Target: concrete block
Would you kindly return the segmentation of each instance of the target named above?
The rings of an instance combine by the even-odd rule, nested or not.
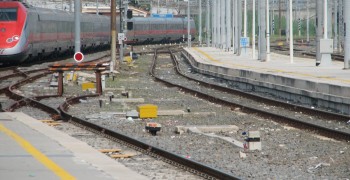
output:
[[[58,87],[58,82],[50,82],[50,87]]]
[[[139,117],[139,113],[135,110],[130,111],[126,112],[126,117],[138,118]]]
[[[126,103],[130,102],[129,103],[135,102],[136,103],[143,103],[144,101],[144,99],[142,98],[114,98],[113,97],[112,102]]]
[[[158,116],[181,116],[185,114],[186,113],[182,110],[158,110]]]

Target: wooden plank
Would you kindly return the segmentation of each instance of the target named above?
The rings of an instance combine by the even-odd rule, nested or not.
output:
[[[50,123],[45,123],[50,126],[54,126],[61,125],[61,123],[56,123],[52,122],[54,123],[48,122]]]
[[[110,155],[110,157],[115,158],[129,158],[135,156],[132,154],[112,154],[114,155]]]
[[[108,153],[113,152],[111,153],[115,152],[119,152],[122,150],[120,149],[100,149],[99,151],[103,153]]]
[[[54,122],[54,120],[38,120],[44,123],[47,123]]]

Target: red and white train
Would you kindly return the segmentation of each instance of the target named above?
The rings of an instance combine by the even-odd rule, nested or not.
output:
[[[74,13],[57,10],[33,7],[17,1],[0,2],[0,64],[10,64],[48,56],[62,54],[74,51]],[[132,28],[127,31],[127,44],[143,44],[158,43],[177,42],[186,40],[187,34],[187,18],[141,18],[135,17],[128,20]],[[81,47],[82,51],[90,49],[94,50],[104,46],[109,46],[111,41],[110,34],[110,17],[106,16],[87,14],[81,14]],[[196,30],[194,22],[191,18],[191,36],[195,37]],[[119,32],[119,21],[117,24],[117,32]]]

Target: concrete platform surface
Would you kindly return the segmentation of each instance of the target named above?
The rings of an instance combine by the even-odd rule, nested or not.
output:
[[[313,59],[294,57],[294,62],[290,63],[290,57],[285,55],[271,53],[271,60],[266,62],[262,62],[252,58],[252,50],[248,48],[242,51],[242,56],[237,56],[232,53],[217,48],[207,47],[194,47],[192,48],[185,48],[183,55],[187,57],[192,65],[197,68],[196,71],[211,75],[220,77],[237,82],[242,83],[234,85],[243,87],[247,90],[254,90],[266,93],[272,93],[285,99],[290,100],[300,99],[300,103],[309,103],[314,106],[318,106],[328,108],[328,107],[345,113],[350,115],[350,71],[343,69],[345,63],[334,60],[330,66],[316,66],[316,61]]]
[[[71,179],[98,180],[121,179],[148,179],[127,168],[123,165],[101,153],[97,150],[74,138],[22,113],[11,113],[5,112],[0,114],[0,179],[9,179],[13,180],[32,179],[38,180]]]

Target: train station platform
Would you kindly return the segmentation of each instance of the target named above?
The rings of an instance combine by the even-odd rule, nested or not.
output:
[[[292,102],[309,106],[318,107],[346,114],[350,114],[350,70],[343,70],[344,62],[333,61],[331,66],[316,66],[315,59],[294,57],[294,62],[290,63],[290,57],[285,55],[271,53],[271,60],[267,62],[262,62],[256,59],[252,59],[252,48],[242,49],[242,56],[237,56],[232,53],[217,48],[207,47],[194,47],[190,48],[185,48],[181,55],[187,58],[196,71],[206,74],[223,78],[229,80],[230,85],[245,91],[252,91],[264,93]]]
[[[96,180],[101,180],[118,179],[122,180],[127,179],[137,179],[142,180],[147,178],[127,168],[123,165],[101,153],[87,144],[76,139],[20,112],[12,113],[5,112],[0,114],[0,179],[20,180],[24,179],[47,180],[62,179],[66,180],[73,179]]]

